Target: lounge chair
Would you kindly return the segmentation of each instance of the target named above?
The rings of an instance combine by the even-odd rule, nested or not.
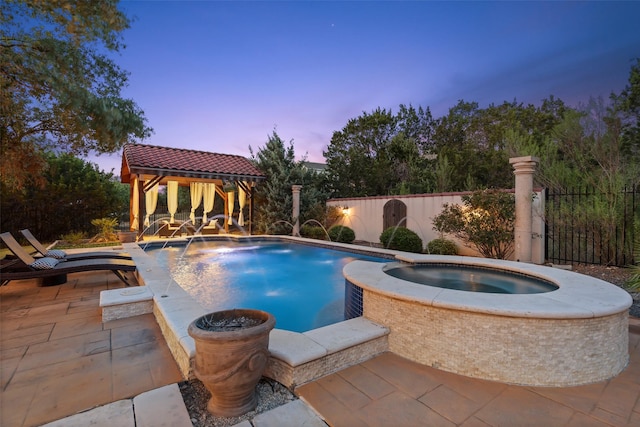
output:
[[[126,272],[132,272],[136,270],[136,266],[132,260],[109,258],[111,259],[99,258],[70,261],[47,257],[35,259],[21,246],[9,232],[0,234],[0,238],[12,253],[19,259],[19,263],[13,261],[2,265],[0,272],[1,287],[14,280],[40,278],[49,280],[49,284],[60,284],[66,282],[67,273],[110,270],[129,287],[131,285],[125,275]]]
[[[215,219],[210,221],[207,225],[202,227],[200,231],[202,235],[207,235],[218,234],[219,232],[218,223],[218,219]]]
[[[181,237],[182,233],[186,233],[189,235],[193,235],[196,231],[194,227],[190,224],[179,221],[172,223],[167,222],[169,221],[163,220],[161,226],[158,231],[158,235],[161,237]]]
[[[101,258],[132,259],[129,254],[122,252],[118,252],[96,251],[73,254],[69,254],[62,250],[48,250],[28,229],[20,230],[20,232],[42,257],[49,257],[69,261],[86,259]]]

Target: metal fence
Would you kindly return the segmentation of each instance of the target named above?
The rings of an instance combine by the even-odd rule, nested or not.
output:
[[[558,191],[546,190],[546,230],[545,257],[548,262],[571,264],[593,264],[619,266],[627,266],[633,264],[633,243],[640,226],[640,187],[638,185],[615,192],[600,192],[590,188],[581,188]]]

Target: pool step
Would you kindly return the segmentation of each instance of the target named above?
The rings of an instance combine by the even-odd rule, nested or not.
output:
[[[153,293],[147,286],[139,286],[135,287],[130,287],[101,291],[100,296],[100,307],[102,311],[102,321],[105,322],[154,312],[153,311]]]
[[[271,332],[269,348],[271,357],[264,375],[274,379],[292,389],[306,383],[370,359],[388,350],[388,339],[389,329],[372,322],[362,317],[352,319],[310,331],[302,334],[288,331],[275,329]]]

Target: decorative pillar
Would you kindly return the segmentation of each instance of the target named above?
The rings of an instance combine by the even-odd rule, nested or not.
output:
[[[294,236],[299,236],[299,232],[300,198],[300,191],[303,185],[292,185],[293,206],[293,210],[292,215],[294,222],[292,234]]]
[[[533,186],[533,178],[539,158],[532,156],[526,156],[524,157],[510,158],[509,162],[514,169],[515,181],[515,231],[514,235],[515,239],[515,260],[522,262],[531,262],[532,254],[532,208]]]

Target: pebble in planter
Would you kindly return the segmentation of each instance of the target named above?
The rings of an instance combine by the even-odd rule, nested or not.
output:
[[[216,416],[229,417],[241,415],[254,409],[257,405],[256,386],[262,376],[269,357],[269,335],[275,324],[275,318],[269,313],[260,310],[242,309],[235,309],[211,313],[200,317],[192,322],[188,329],[188,333],[195,340],[196,349],[194,374],[210,392],[211,396],[206,409]]]

